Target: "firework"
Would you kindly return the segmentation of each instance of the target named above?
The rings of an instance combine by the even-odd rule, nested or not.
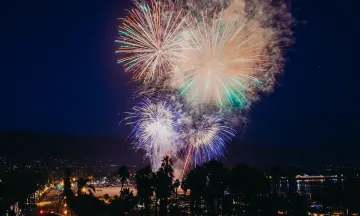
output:
[[[116,52],[125,56],[117,61],[121,63],[125,66],[125,71],[129,71],[133,73],[136,80],[151,81],[170,74],[173,70],[173,65],[177,63],[177,57],[179,53],[182,31],[186,28],[186,15],[177,3],[170,3],[167,1],[157,0],[153,0],[150,3],[142,2],[135,2],[135,8],[129,11],[129,15],[123,20],[122,24],[119,28],[119,40],[115,41],[119,43],[119,48]]]
[[[264,60],[264,49],[266,45],[263,40],[259,40],[256,28],[249,27],[246,20],[241,21],[236,17],[226,19],[223,11],[218,17],[214,14],[212,17],[204,16],[202,21],[195,20],[195,27],[187,31],[188,36],[182,55],[182,64],[175,77],[175,81],[180,88],[180,94],[184,94],[191,101],[198,103],[216,104],[222,106],[227,104],[244,106],[251,96],[261,85],[261,80],[257,77],[265,70],[261,66]]]
[[[249,106],[250,102],[256,99],[259,91],[271,91],[275,81],[275,75],[281,71],[282,56],[279,46],[280,46],[284,30],[280,30],[275,25],[273,10],[262,5],[256,5],[259,9],[246,12],[245,1],[237,0],[233,0],[226,9],[219,10],[211,9],[211,13],[206,10],[198,13],[201,14],[192,16],[192,25],[187,28],[183,35],[180,63],[173,78],[173,86],[179,89],[180,94],[185,96],[191,103],[198,104],[214,104],[222,108],[227,106],[244,108]],[[258,4],[254,1],[249,1],[249,7]]]
[[[187,142],[189,143],[188,154],[193,156],[194,165],[200,164],[204,162],[208,161],[212,159],[218,159],[224,156],[224,152],[226,143],[231,140],[231,138],[235,136],[235,132],[232,128],[228,127],[222,118],[216,114],[211,115],[205,115],[201,116],[198,120],[194,120],[191,127],[187,133],[188,138]],[[187,163],[187,161],[184,162]]]
[[[135,7],[131,9],[119,28],[118,53],[123,57],[117,61],[125,67],[125,71],[133,73],[133,78],[142,82],[135,94],[134,99],[146,98],[128,114],[126,121],[133,126],[134,148],[145,150],[145,156],[150,162],[154,170],[159,168],[161,159],[170,152],[172,156],[185,155],[183,174],[189,162],[197,165],[212,159],[218,159],[224,156],[226,144],[236,135],[232,127],[244,121],[244,116],[253,101],[257,99],[260,92],[268,92],[273,90],[276,75],[282,71],[283,61],[282,48],[290,43],[292,33],[290,29],[292,18],[284,4],[261,0],[140,0],[135,2]]]
[[[134,149],[141,149],[145,151],[145,156],[150,162],[154,170],[158,169],[161,163],[161,159],[170,152],[176,152],[178,142],[177,141],[178,135],[176,131],[175,119],[176,115],[172,111],[171,103],[163,102],[154,102],[150,100],[144,100],[137,106],[133,107],[132,112],[128,112],[128,117],[126,118],[127,124],[131,124],[133,126],[133,130],[132,134],[135,140],[134,145]]]

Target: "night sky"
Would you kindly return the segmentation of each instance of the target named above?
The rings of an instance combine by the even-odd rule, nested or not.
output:
[[[48,0],[22,1],[7,1],[0,6],[0,92],[1,96],[0,115],[0,130],[26,130],[37,133],[47,134],[128,136],[129,128],[119,123],[125,111],[130,107],[129,101],[134,87],[130,80],[130,75],[124,73],[121,65],[117,65],[114,52],[118,18],[125,14],[124,9],[130,4],[123,0]],[[358,125],[355,120],[359,115],[355,113],[359,104],[355,99],[358,95],[353,86],[355,82],[352,75],[354,71],[352,63],[353,23],[352,6],[351,2],[341,1],[299,0],[293,2],[293,13],[298,21],[295,31],[295,43],[288,51],[285,73],[280,78],[274,93],[265,96],[253,106],[246,129],[239,134],[236,145],[229,148],[241,151],[244,146],[251,145],[274,149],[284,147],[303,150],[324,149],[323,154],[327,154],[327,147],[342,154],[350,154],[359,150]]]

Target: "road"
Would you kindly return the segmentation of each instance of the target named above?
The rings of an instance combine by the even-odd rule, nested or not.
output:
[[[43,215],[46,213],[51,213],[51,212],[55,213],[58,211],[62,211],[61,201],[62,201],[61,191],[58,190],[54,188],[52,189],[50,189],[47,193],[45,197],[42,201],[37,204],[38,208],[36,215]]]

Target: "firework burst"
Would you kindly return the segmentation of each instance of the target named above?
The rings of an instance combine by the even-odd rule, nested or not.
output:
[[[184,95],[192,102],[199,104],[215,104],[220,107],[227,105],[241,107],[248,106],[248,102],[256,98],[257,92],[262,90],[264,86],[273,85],[273,75],[279,71],[270,68],[271,63],[275,63],[269,61],[268,50],[269,46],[273,46],[274,36],[271,29],[265,29],[260,26],[259,22],[252,20],[228,10],[224,10],[219,13],[211,13],[203,12],[201,18],[194,18],[193,25],[183,33],[184,41],[182,44],[181,62],[174,76],[174,87],[179,88],[180,94]]]
[[[194,120],[191,127],[188,132],[188,141],[189,145],[188,150],[188,154],[193,155],[194,165],[203,163],[212,159],[218,159],[224,156],[225,146],[227,142],[231,140],[231,138],[235,136],[235,131],[231,128],[226,125],[224,121],[219,115],[214,114],[209,116],[205,115],[200,117],[198,120]]]
[[[170,74],[173,70],[173,66],[177,61],[178,57],[182,32],[186,27],[186,15],[177,3],[169,3],[169,1],[156,0],[152,0],[148,3],[140,2],[135,2],[135,8],[129,11],[129,15],[123,20],[122,24],[119,28],[119,40],[117,40],[119,48],[116,52],[124,55],[124,57],[118,60],[118,63],[122,63],[126,71],[132,72],[136,80],[151,81]]]
[[[117,61],[124,66],[126,71],[132,73],[134,79],[142,83],[135,93],[134,100],[147,99],[142,101],[129,112],[126,121],[133,126],[134,148],[145,150],[145,156],[150,162],[154,170],[158,169],[162,158],[170,152],[174,157],[186,154],[183,174],[190,161],[197,165],[212,159],[218,159],[224,156],[226,144],[235,136],[235,131],[231,128],[243,121],[251,103],[257,99],[260,92],[269,92],[273,90],[276,74],[281,73],[284,61],[282,49],[291,43],[292,32],[290,28],[293,21],[287,7],[282,1],[262,0],[135,0],[135,6],[131,9],[119,28],[118,47],[117,51],[122,57]]]
[[[132,112],[128,112],[128,117],[126,118],[127,124],[131,124],[133,126],[133,130],[132,134],[134,138],[134,148],[138,150],[141,149],[145,151],[145,156],[150,162],[154,170],[158,169],[161,163],[161,158],[171,152],[176,154],[178,141],[177,143],[178,135],[176,131],[176,124],[175,119],[176,115],[173,113],[171,105],[166,102],[153,102],[150,100],[144,100],[137,106],[133,107]]]

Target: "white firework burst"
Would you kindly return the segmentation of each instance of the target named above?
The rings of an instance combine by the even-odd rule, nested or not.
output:
[[[156,170],[160,167],[162,158],[170,153],[171,154],[176,154],[178,134],[176,131],[176,126],[175,115],[170,104],[166,102],[153,102],[150,100],[144,100],[137,106],[133,107],[132,112],[128,112],[128,117],[124,119],[129,124],[133,125],[133,130],[132,134],[134,138],[134,149],[141,149],[145,151],[145,156],[150,162],[154,170]]]

